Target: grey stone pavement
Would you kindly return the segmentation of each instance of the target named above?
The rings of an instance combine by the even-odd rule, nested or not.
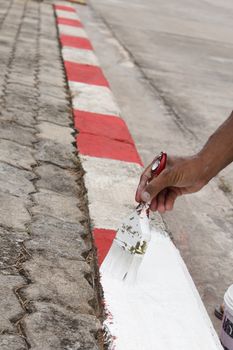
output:
[[[159,151],[164,150],[171,154],[183,155],[192,154],[200,149],[214,129],[229,116],[233,108],[233,21],[233,2],[229,0],[199,0],[195,1],[179,0],[168,1],[160,0],[89,0],[90,7],[79,7],[80,15],[119,105],[145,164],[149,162]],[[222,172],[199,193],[179,198],[173,212],[162,215],[168,230],[171,232],[191,274],[217,331],[221,324],[213,315],[214,306],[222,301],[223,294],[228,286],[233,283],[233,164]]]
[[[102,347],[102,336],[100,332],[101,307],[99,302],[95,255],[92,246],[86,194],[82,178],[83,172],[73,146],[74,138],[69,98],[59,51],[52,1],[14,0],[0,0],[0,245],[0,350],[7,350],[72,350],[96,350]],[[193,2],[181,1],[165,2],[161,0],[126,1],[120,0],[93,0],[89,2],[92,8],[77,6],[82,20],[94,46],[98,57],[145,163],[156,153],[162,149],[169,153],[188,154],[195,152],[214,129],[232,111],[233,55],[232,22],[233,6],[231,0],[200,0]],[[227,286],[232,283],[233,233],[232,191],[233,187],[232,167],[229,167],[200,193],[179,200],[173,213],[164,215],[164,220],[188,267],[217,330],[221,325],[213,316],[213,306],[222,300],[222,296]]]
[[[102,348],[100,328],[101,309],[99,302],[95,254],[92,247],[86,195],[82,180],[83,172],[73,146],[74,138],[70,105],[57,38],[54,14],[51,3],[28,0],[0,0],[0,203],[0,350],[57,350],[61,349],[68,350],[96,350]]]

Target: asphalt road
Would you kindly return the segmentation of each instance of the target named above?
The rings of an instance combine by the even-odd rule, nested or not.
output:
[[[149,162],[158,151],[165,150],[169,153],[180,155],[191,154],[199,150],[213,131],[232,111],[233,91],[232,87],[233,79],[233,4],[231,0],[174,0],[169,2],[161,0],[139,0],[135,1],[111,0],[90,0],[92,9],[86,7],[78,8],[114,93],[122,110],[122,114],[130,129],[145,164]],[[221,302],[225,290],[233,281],[233,269],[232,265],[233,251],[233,167],[229,166],[202,191],[179,199],[173,212],[163,215],[168,230],[172,233],[175,243],[179,248],[217,330],[221,327],[213,315],[214,304]]]

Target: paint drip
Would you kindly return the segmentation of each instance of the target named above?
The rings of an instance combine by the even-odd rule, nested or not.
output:
[[[211,323],[195,287],[178,251],[168,237],[152,229],[152,237],[142,263],[139,268],[137,275],[137,281],[132,285],[116,279],[109,273],[105,271],[101,278],[104,294],[106,307],[111,317],[105,320],[105,327],[111,335],[109,345],[109,350],[159,350],[163,349],[170,350],[195,350],[206,349],[211,350],[222,349],[221,345]]]

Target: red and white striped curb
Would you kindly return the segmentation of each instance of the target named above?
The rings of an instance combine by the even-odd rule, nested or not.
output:
[[[77,137],[77,146],[85,172],[85,182],[88,192],[90,214],[94,227],[93,232],[98,250],[99,264],[103,260],[114,237],[116,228],[129,206],[130,201],[134,202],[132,196],[135,190],[138,177],[141,172],[142,163],[137,151],[133,140],[125,123],[120,116],[120,112],[106,79],[101,69],[97,58],[90,42],[75,9],[70,5],[55,5],[59,35],[67,78],[72,98],[74,121],[75,127],[79,133]]]
[[[134,194],[137,183],[142,170],[142,162],[126,124],[120,115],[120,111],[117,105],[108,83],[100,67],[92,47],[75,8],[67,3],[54,4],[63,60],[72,99],[74,123],[78,132],[77,139],[77,147],[85,173],[85,184],[88,191],[89,209],[93,227],[93,234],[97,248],[99,265],[101,264],[111,245],[120,222],[133,207],[130,203],[134,203]],[[217,347],[210,347],[217,349],[221,348],[207,315],[203,307],[203,312],[207,327],[211,332]],[[197,303],[202,304],[199,296],[194,285],[189,281],[191,293],[195,295]],[[115,347],[120,350],[126,347]],[[191,279],[187,271],[187,279]]]

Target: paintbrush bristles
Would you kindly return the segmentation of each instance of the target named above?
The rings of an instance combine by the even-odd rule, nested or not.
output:
[[[133,282],[135,279],[137,274],[137,270],[142,260],[148,244],[151,238],[151,234],[147,212],[147,208],[144,204],[139,210],[137,209],[124,220],[117,231],[116,235],[111,247],[100,268],[102,275],[105,273],[122,281],[126,278],[130,268],[132,270],[128,282]],[[132,271],[135,267],[136,271]]]
[[[145,254],[134,254],[134,256],[132,260],[131,264],[126,275],[124,279],[125,283],[126,283],[129,285],[134,285],[137,281],[137,277],[140,265],[141,265],[144,255]]]
[[[132,254],[128,251],[119,246],[118,242],[113,241],[113,243],[109,251],[100,268],[100,272],[103,273],[107,273],[116,278],[120,280],[123,280],[129,270],[131,265],[134,258],[134,254]]]

